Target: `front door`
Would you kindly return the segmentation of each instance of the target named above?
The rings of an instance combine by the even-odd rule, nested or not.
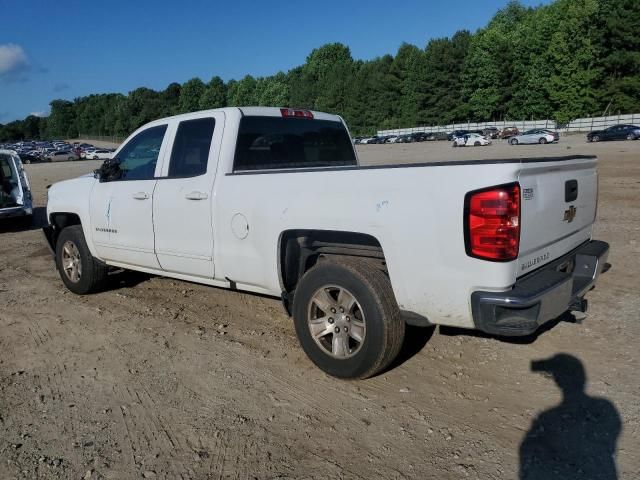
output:
[[[152,203],[156,182],[155,175],[161,168],[163,155],[167,143],[166,139],[167,124],[150,127],[140,132],[127,142],[114,156],[121,162],[119,172],[113,180],[96,182],[93,188],[90,201],[90,210],[93,241],[99,256],[105,260],[125,264],[156,269],[160,268],[154,249],[154,236]]]
[[[168,159],[164,166],[162,175],[158,179],[153,198],[153,212],[155,236],[155,249],[161,268],[167,271],[208,278],[214,277],[213,253],[213,220],[212,216],[213,188],[224,124],[224,114],[219,112],[208,112],[179,122],[175,128],[175,136]]]

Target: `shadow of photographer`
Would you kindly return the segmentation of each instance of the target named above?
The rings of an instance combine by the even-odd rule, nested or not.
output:
[[[586,375],[582,362],[574,356],[566,354],[558,354],[550,358],[531,362],[532,372],[541,372],[551,377],[562,391],[563,399],[559,405],[538,415],[533,422],[520,447],[520,465],[519,476],[520,480],[587,479],[613,480],[618,478],[615,457],[617,440],[621,430],[621,419],[615,406],[608,399],[591,397],[585,393]]]

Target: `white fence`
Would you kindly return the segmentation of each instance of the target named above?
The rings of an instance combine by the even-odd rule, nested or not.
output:
[[[618,124],[633,124],[640,125],[640,114],[627,114],[602,117],[582,118],[576,119],[565,125],[559,125],[553,120],[532,120],[506,121],[476,123],[472,122],[465,122],[457,123],[441,126],[424,126],[409,128],[404,128],[378,131],[377,135],[381,136],[386,135],[398,135],[419,132],[433,133],[438,132],[451,132],[455,130],[480,130],[490,127],[496,127],[499,129],[515,126],[521,131],[537,128],[547,128],[557,130],[562,133],[577,132],[586,132],[601,129]]]
[[[583,118],[572,120],[568,125],[564,126],[560,130],[568,132],[582,132],[603,129],[616,124],[627,124],[640,125],[640,114],[626,114],[624,115],[617,115],[602,117]]]

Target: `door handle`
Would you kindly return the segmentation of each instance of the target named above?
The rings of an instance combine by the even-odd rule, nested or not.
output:
[[[131,195],[135,199],[141,200],[148,199],[149,197],[148,193],[144,192],[137,192]]]
[[[203,200],[208,198],[208,194],[204,192],[194,191],[191,192],[186,194],[184,198],[191,200]]]

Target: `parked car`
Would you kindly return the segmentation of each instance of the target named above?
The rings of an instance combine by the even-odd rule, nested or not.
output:
[[[553,134],[548,131],[540,129],[533,129],[527,131],[523,133],[512,137],[508,140],[509,144],[513,145],[524,144],[545,144],[550,143],[557,142],[557,138]]]
[[[57,151],[49,153],[47,156],[48,161],[53,162],[78,160],[79,158],[77,154],[71,151],[62,150],[64,151]]]
[[[32,196],[29,182],[27,174],[23,167],[20,157],[13,150],[0,150],[0,219],[16,217],[23,217],[30,219],[33,213]]]
[[[432,141],[449,140],[448,135],[446,132],[435,132],[431,133],[425,134],[424,140],[427,141]]]
[[[339,116],[309,111],[260,107],[228,107],[159,119],[136,130],[96,173],[53,184],[48,191],[47,224],[43,229],[62,282],[74,294],[86,294],[106,287],[110,268],[129,269],[235,290],[254,292],[279,298],[290,315],[303,350],[317,366],[332,376],[363,379],[389,367],[402,347],[406,323],[423,326],[441,324],[480,330],[495,335],[527,335],[569,310],[586,310],[585,296],[607,264],[608,244],[592,240],[597,200],[597,161],[595,157],[573,156],[557,158],[470,161],[418,165],[360,166],[344,122]],[[161,144],[169,154],[158,161]]]
[[[455,138],[462,137],[471,132],[468,130],[456,130],[448,134],[448,140],[451,141],[455,139]]]
[[[503,139],[507,139],[517,135],[520,133],[518,128],[514,126],[512,127],[506,127],[501,130],[500,134],[500,138]]]
[[[477,133],[469,133],[459,137],[454,138],[452,146],[454,147],[469,146],[486,146],[492,144],[491,140]]]
[[[108,159],[112,158],[112,156],[113,152],[109,150],[104,149],[101,149],[93,151],[90,158],[95,160],[102,159]]]
[[[497,127],[487,127],[482,130],[482,135],[488,138],[494,139],[498,139],[499,131]]]
[[[93,152],[97,150],[97,148],[92,147],[88,148],[82,149],[81,153],[79,154],[80,158],[85,159],[90,159]]]
[[[412,143],[414,140],[411,134],[402,134],[404,135],[399,135],[397,139],[396,138],[396,143]]]
[[[43,161],[41,156],[34,153],[35,152],[30,152],[28,153],[20,153],[19,156],[23,164],[38,163]]]
[[[558,131],[547,129],[540,129],[543,131],[553,136],[555,141],[559,141],[560,136]]]
[[[640,138],[640,126],[621,124],[619,125],[612,126],[603,130],[592,131],[587,134],[587,140],[590,142],[595,142],[611,140],[635,140]]]

